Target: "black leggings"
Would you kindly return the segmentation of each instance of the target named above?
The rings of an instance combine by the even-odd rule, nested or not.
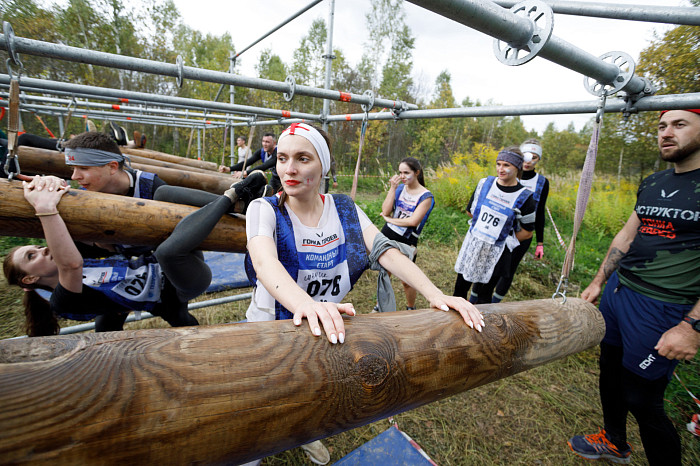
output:
[[[501,276],[497,282],[495,289],[496,298],[503,299],[509,290],[518,267],[524,256],[531,244],[532,238],[522,241],[519,246],[512,251],[511,258],[510,272],[509,276]]]
[[[624,368],[622,364],[623,348],[601,342],[599,389],[604,417],[605,430],[613,443],[620,448],[625,448],[627,415],[630,411],[638,422],[640,434],[646,455],[650,465],[681,465],[681,448],[680,437],[664,410],[664,393],[669,381],[666,377],[653,380],[646,379]]]
[[[219,196],[211,194],[214,200],[182,219],[175,228],[170,236],[158,246],[154,254],[165,276],[174,288],[178,299],[185,303],[204,292],[211,282],[211,271],[204,260],[202,252],[196,249],[200,244],[210,233],[222,216],[228,212],[232,204],[230,199],[224,195]],[[163,198],[167,191],[161,192],[167,186],[163,186],[157,190],[158,197]]]
[[[468,299],[475,304],[482,304],[491,303],[493,291],[500,277],[500,276],[494,274],[488,283],[474,283],[466,281],[461,274],[457,274],[453,295],[467,299],[467,295],[471,287],[472,289],[471,297]]]

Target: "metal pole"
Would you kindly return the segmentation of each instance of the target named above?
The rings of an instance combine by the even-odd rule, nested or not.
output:
[[[620,4],[554,0],[544,0],[552,9],[554,13],[570,15],[626,20],[700,26],[700,8],[668,6],[659,6]],[[495,3],[505,8],[510,8],[520,2],[512,0],[494,0]]]
[[[107,96],[140,100],[147,100],[155,103],[202,109],[216,110],[224,112],[239,113],[255,115],[264,115],[269,117],[284,118],[290,117],[318,121],[321,116],[312,114],[247,106],[220,102],[215,102],[186,98],[151,94],[75,84],[22,77],[21,82],[22,87],[26,84],[33,88],[71,92],[73,90],[96,97]],[[9,84],[10,80],[9,75],[0,75],[0,84]]]
[[[234,58],[238,58],[241,54],[253,47],[255,45],[293,20],[322,1],[323,0],[314,0],[309,4],[268,32],[248,46],[243,49],[238,53],[236,54]]]
[[[486,106],[405,111],[396,116],[383,112],[368,114],[369,120],[420,119],[478,117],[509,116],[540,115],[554,115],[596,113],[599,100],[589,101],[501,106]],[[687,93],[644,97],[636,102],[632,108],[628,108],[627,103],[621,99],[608,99],[605,106],[605,113],[621,112],[630,110],[634,113],[644,111],[656,111],[676,109],[700,108],[700,93]],[[365,117],[364,113],[333,115],[328,117],[328,122],[361,121]],[[265,125],[288,124],[302,121],[291,119],[258,121],[248,124],[255,125]],[[249,123],[237,123],[234,125],[246,125]]]
[[[236,149],[234,127],[229,124],[230,136],[230,167],[235,163],[234,161],[235,147]],[[231,104],[235,104],[235,87],[231,84],[229,89],[230,101]],[[232,52],[230,55],[230,73],[234,75],[235,61]]]
[[[201,129],[197,129],[197,159],[200,160],[201,160]]]
[[[329,0],[329,15],[327,37],[327,45],[325,58],[326,60],[324,89],[330,89],[333,59],[336,57],[333,54],[333,39],[334,17],[335,0]],[[327,132],[328,130],[328,124],[326,119],[330,111],[330,100],[323,100],[322,121],[322,129]]]
[[[4,34],[0,34],[0,49],[8,51],[12,54],[23,53],[48,58],[53,58],[89,64],[174,77],[180,80],[190,79],[199,81],[233,85],[264,90],[328,99],[343,101],[392,109],[401,109],[402,105],[417,110],[417,105],[389,99],[373,99],[365,95],[315,88],[310,86],[296,85],[292,88],[289,83],[265,79],[239,76],[224,72],[209,70],[186,66],[182,64],[170,64],[149,60],[96,51],[13,36],[7,39]]]
[[[488,0],[407,0],[410,2],[477,30],[509,44],[519,45],[526,44],[532,38],[534,26],[529,19],[522,17],[502,8]],[[590,54],[552,35],[539,52],[539,56],[605,84],[613,83],[620,73],[620,69],[616,66]],[[642,79],[634,75],[621,90],[634,94],[642,92],[648,84]]]

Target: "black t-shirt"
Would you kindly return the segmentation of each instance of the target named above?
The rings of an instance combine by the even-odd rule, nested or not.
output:
[[[128,313],[130,310],[112,301],[104,294],[83,284],[81,293],[75,293],[68,290],[59,284],[54,290],[51,296],[50,303],[51,310],[56,314],[60,316],[71,315],[84,315],[89,316],[116,313]]]
[[[694,304],[700,296],[700,169],[682,173],[675,173],[674,168],[650,175],[642,182],[638,190],[635,211],[641,223],[628,252],[620,261],[620,279],[623,284],[647,296],[669,302],[685,304]]]

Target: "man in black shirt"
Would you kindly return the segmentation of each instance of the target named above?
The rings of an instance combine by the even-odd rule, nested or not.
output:
[[[630,411],[638,422],[644,449],[650,465],[681,465],[681,440],[664,410],[664,392],[678,360],[692,360],[700,347],[700,188],[700,109],[662,111],[658,126],[658,144],[663,161],[674,163],[674,168],[653,174],[642,182],[638,191],[635,209],[624,227],[615,237],[604,261],[590,285],[583,291],[582,297],[590,302],[595,302],[607,280],[600,306],[606,325],[606,333],[601,345],[599,386],[605,426],[598,434],[572,437],[569,441],[570,449],[586,459],[608,459],[621,463],[630,463],[631,448],[626,439],[626,419]]]
[[[272,178],[270,182],[273,192],[278,192],[281,188],[281,182],[276,170],[277,153],[276,138],[274,134],[269,132],[263,134],[262,141],[262,147],[252,154],[253,155],[244,162],[240,162],[229,167],[223,165],[219,167],[219,171],[225,173],[231,173],[235,177],[246,177],[253,171],[258,170],[265,171],[269,169],[272,174]],[[252,169],[252,165],[260,160],[261,164]],[[243,172],[244,165],[246,169]]]

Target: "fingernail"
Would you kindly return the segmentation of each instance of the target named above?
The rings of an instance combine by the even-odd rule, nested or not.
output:
[[[485,325],[485,321],[484,323],[483,318],[480,322],[481,326],[484,327]]]
[[[331,336],[331,343],[333,344],[337,344],[338,341],[336,336],[337,335],[333,334]]]
[[[301,320],[296,320],[296,319],[293,321],[294,325],[298,325],[297,326],[301,324]]]
[[[447,312],[449,311],[449,307],[446,305],[444,304],[440,306],[440,310],[441,308],[442,310]]]
[[[339,333],[338,337],[339,341],[341,344],[344,343],[345,337],[344,338],[344,333]]]
[[[319,327],[315,327],[313,333],[314,335],[319,336],[321,335],[321,331]]]
[[[353,307],[351,310],[353,315],[356,315],[356,311]]]
[[[477,324],[477,330],[480,332],[482,332],[482,328],[481,325]]]
[[[470,321],[469,320],[468,324],[473,330],[474,326],[472,322]]]

